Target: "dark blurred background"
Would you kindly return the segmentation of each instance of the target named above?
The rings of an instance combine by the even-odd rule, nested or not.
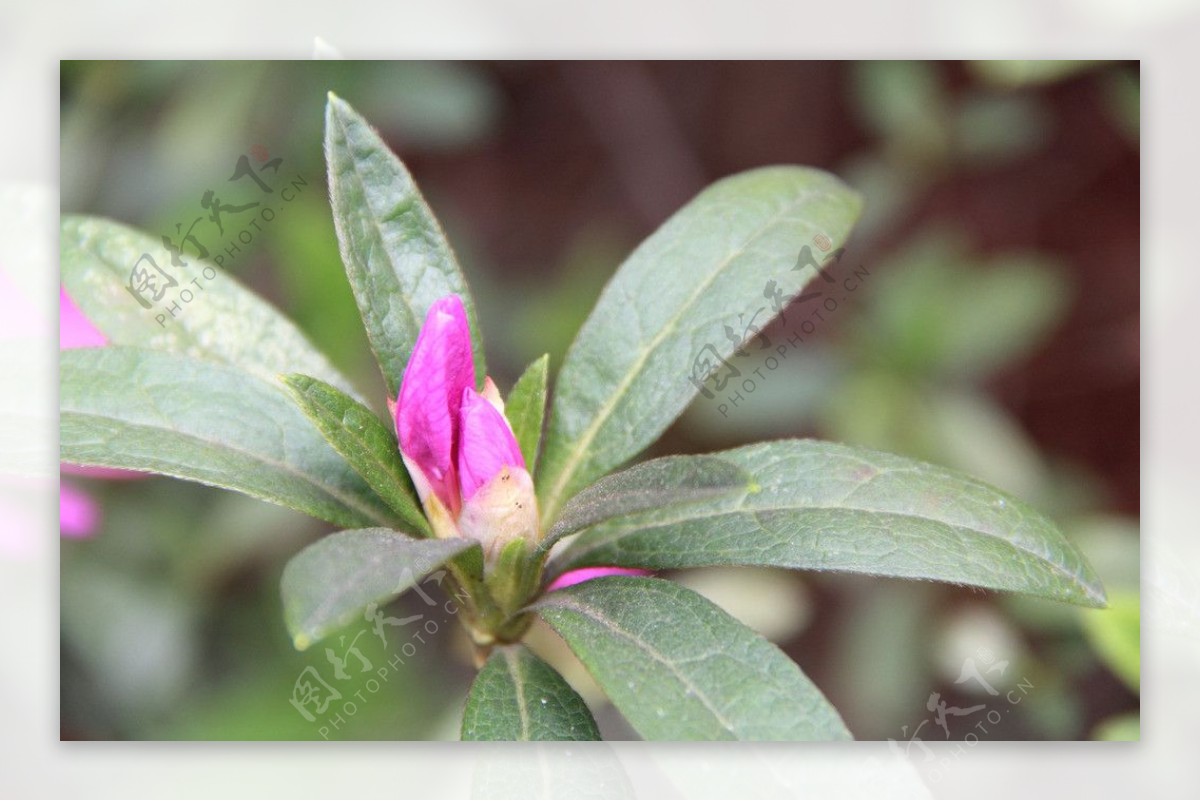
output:
[[[927,739],[1126,739],[1138,733],[1139,297],[1139,74],[1136,62],[629,62],[373,63],[314,62],[63,62],[61,200],[63,212],[105,215],[160,235],[199,215],[204,191],[224,187],[240,154],[268,153],[309,183],[229,271],[281,307],[383,408],[382,389],[343,274],[324,186],[323,105],[331,89],[373,122],[410,169],[447,230],[477,298],[491,373],[505,391],[527,363],[548,350],[553,372],[607,278],[635,245],[704,186],[725,175],[765,164],[800,163],[830,170],[864,193],[866,211],[836,269],[859,277],[856,287],[785,362],[735,407],[700,397],[651,453],[701,452],[766,438],[813,435],[902,453],[969,471],[1034,503],[1061,523],[1104,578],[1112,606],[1099,612],[933,584],[764,570],[702,570],[675,575],[782,645],[828,694],[858,738],[891,738],[912,754]],[[338,726],[304,719],[288,701],[299,673],[330,670],[319,648],[295,653],[281,623],[277,580],[287,557],[328,529],[316,521],[228,493],[164,479],[124,482],[71,478],[103,502],[104,520],[93,538],[62,545],[62,733],[65,738],[454,738],[470,671],[459,633],[447,626]],[[597,707],[602,730],[613,737],[630,734],[550,633],[537,631],[533,641]],[[763,333],[778,342],[796,334],[811,310],[799,301]],[[355,641],[376,666],[394,657],[360,627],[350,627],[338,648]],[[408,596],[388,614],[417,614],[423,601]],[[938,702],[951,709],[944,730],[935,718]],[[986,735],[971,727],[994,711]],[[366,686],[356,674],[342,688]]]

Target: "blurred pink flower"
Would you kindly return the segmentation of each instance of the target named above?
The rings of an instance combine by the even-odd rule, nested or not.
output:
[[[60,529],[63,536],[78,538],[90,536],[98,527],[101,515],[99,506],[86,492],[66,482],[60,482]],[[66,291],[65,287],[60,287],[60,349],[99,347],[107,345],[109,340],[86,317]],[[102,479],[119,480],[143,478],[145,474],[134,471],[113,468],[84,466],[63,463],[59,466],[61,473]]]
[[[60,487],[60,529],[62,536],[72,538],[85,538],[91,536],[99,525],[100,515],[100,508],[89,494],[67,483],[62,483]]]
[[[652,576],[652,571],[634,568],[608,567],[588,567],[570,570],[557,577],[546,589],[550,592],[568,587],[597,578],[614,575],[635,576]]]
[[[60,349],[66,349],[92,347],[99,347],[107,344],[107,339],[86,317],[66,292],[65,287],[60,287]]]

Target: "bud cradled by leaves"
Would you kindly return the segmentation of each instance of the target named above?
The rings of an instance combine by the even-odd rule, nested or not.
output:
[[[505,544],[520,538],[532,543],[538,539],[538,515],[533,483],[494,384],[487,378],[483,393],[477,392],[470,333],[463,303],[457,295],[450,295],[435,302],[429,311],[404,374],[395,409],[396,427],[401,453],[435,533],[440,537],[466,537],[480,541],[489,562],[493,561]]]

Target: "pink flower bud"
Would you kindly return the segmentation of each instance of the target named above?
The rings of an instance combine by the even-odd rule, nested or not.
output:
[[[487,558],[494,558],[507,543],[515,539],[535,540],[538,532],[537,508],[532,479],[525,467],[524,459],[508,422],[491,400],[469,388],[464,394],[461,412],[461,438],[458,456],[458,471],[463,508],[457,525],[463,536],[479,540],[483,544]]]
[[[404,374],[395,409],[396,427],[400,448],[422,501],[432,492],[452,514],[457,514],[461,504],[457,484],[455,459],[459,415],[464,391],[475,386],[475,374],[468,323],[461,299],[453,295],[436,301],[429,311]]]
[[[463,500],[467,501],[505,467],[525,468],[525,462],[507,419],[483,396],[469,387],[463,394],[460,415],[460,442],[457,457],[458,477]]]
[[[477,392],[469,329],[464,307],[458,296],[449,296],[434,303],[421,330],[403,378],[394,411],[401,453],[437,536],[462,536],[480,540],[488,557],[495,557],[504,544],[516,538],[535,540],[539,529],[533,483],[510,425],[503,413],[503,404],[491,378],[485,378],[484,393]]]

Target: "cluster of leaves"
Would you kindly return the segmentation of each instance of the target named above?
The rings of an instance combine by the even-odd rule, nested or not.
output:
[[[837,739],[850,737],[835,708],[780,649],[696,593],[658,578],[609,577],[546,593],[548,582],[572,568],[611,565],[661,570],[712,565],[751,565],[838,571],[945,581],[1093,606],[1104,604],[1104,592],[1089,567],[1048,518],[1016,499],[957,472],[877,452],[814,441],[777,441],[712,454],[661,458],[612,473],[648,447],[691,402],[698,388],[686,378],[696,351],[719,336],[731,310],[752,305],[765,282],[785,274],[797,293],[813,274],[789,272],[798,250],[818,234],[843,243],[859,213],[860,199],[836,178],[811,168],[771,167],[731,176],[706,189],[633,252],[607,286],[564,361],[547,411],[548,360],[535,361],[507,395],[506,410],[536,482],[543,532],[521,615],[537,614],[557,631],[636,730],[650,739]],[[301,649],[337,630],[372,603],[384,603],[444,565],[468,594],[483,575],[479,547],[474,541],[433,539],[401,460],[394,432],[287,319],[224,273],[206,284],[204,295],[166,328],[128,299],[128,267],[144,252],[169,260],[155,239],[102,219],[68,218],[62,228],[62,273],[65,286],[111,345],[62,353],[61,442],[63,461],[156,472],[246,493],[345,527],[297,554],[284,573],[286,624]],[[486,375],[473,302],[448,242],[405,168],[363,119],[331,95],[326,116],[326,147],[333,212],[348,277],[391,398],[430,304],[451,293],[463,298],[473,326],[478,375]],[[462,731],[464,739],[591,739],[599,735],[586,704],[558,674],[514,637],[492,650],[468,696]]]

